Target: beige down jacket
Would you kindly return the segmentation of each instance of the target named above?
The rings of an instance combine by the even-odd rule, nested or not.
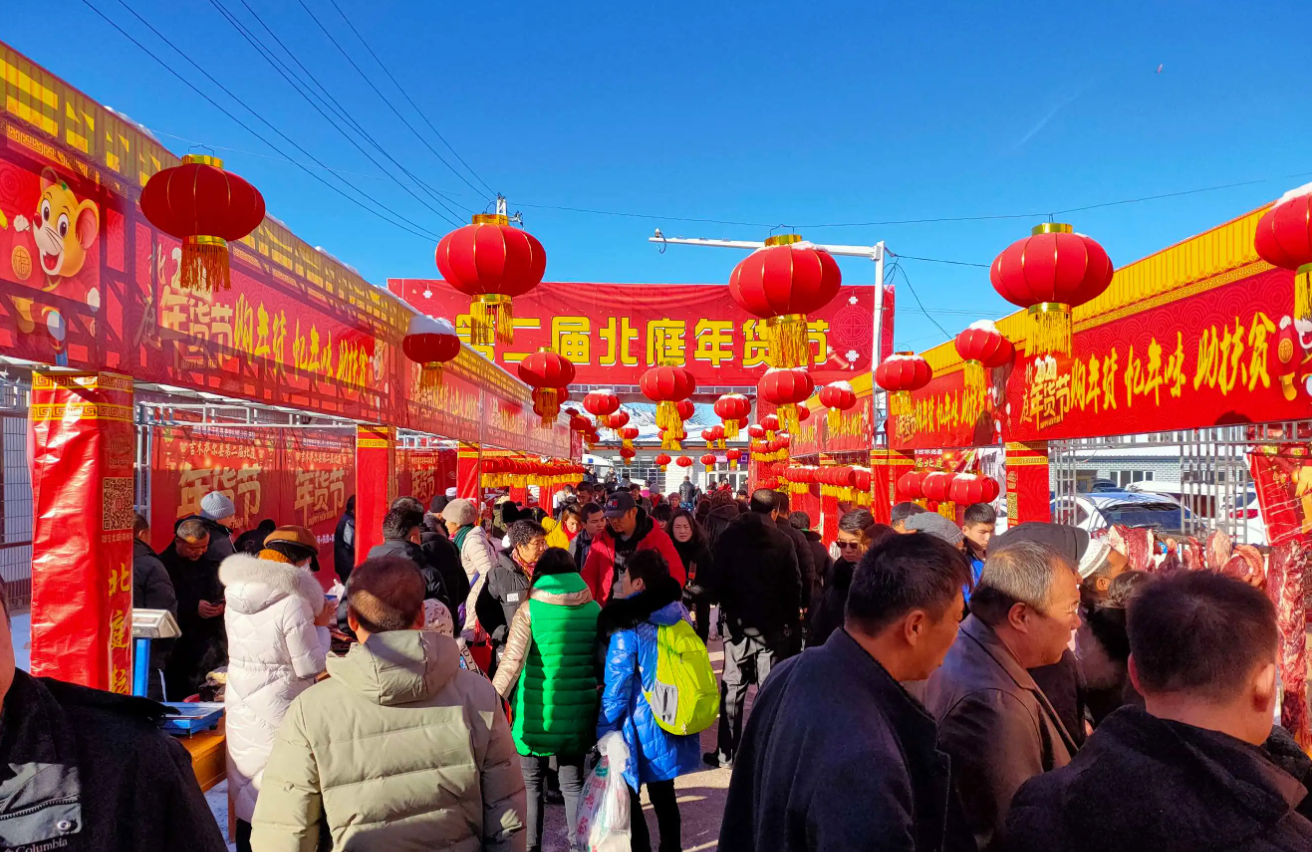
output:
[[[315,852],[320,821],[331,831],[333,849],[444,850],[451,852],[522,852],[525,848],[525,788],[509,727],[493,688],[486,679],[458,668],[459,651],[454,639],[428,631],[397,631],[372,635],[342,658],[328,658],[329,678],[304,692],[290,707],[273,748],[254,815],[252,845],[263,852]]]

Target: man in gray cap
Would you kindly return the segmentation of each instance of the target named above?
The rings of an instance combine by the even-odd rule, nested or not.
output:
[[[905,520],[905,529],[908,533],[918,532],[934,536],[942,540],[959,550],[964,550],[964,536],[960,528],[955,523],[938,513],[925,512],[913,515]]]

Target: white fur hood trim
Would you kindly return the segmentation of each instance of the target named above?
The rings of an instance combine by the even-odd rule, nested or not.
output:
[[[287,597],[296,596],[305,601],[313,612],[318,613],[324,605],[324,590],[311,571],[289,564],[263,560],[246,554],[235,554],[223,560],[219,572],[219,580],[225,587],[225,597],[231,607],[243,613],[258,612]]]

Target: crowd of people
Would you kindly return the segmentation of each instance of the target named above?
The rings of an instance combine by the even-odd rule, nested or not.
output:
[[[719,839],[721,850],[1071,850],[1304,850],[1312,848],[1312,763],[1274,720],[1278,634],[1273,604],[1248,584],[1209,572],[1150,574],[1131,570],[1120,553],[1076,527],[1026,522],[994,537],[997,516],[987,504],[966,507],[960,524],[908,502],[894,506],[887,526],[859,506],[841,516],[832,549],[782,492],[680,489],[664,498],[628,484],[584,482],[560,491],[550,510],[502,499],[490,507],[446,493],[424,505],[398,497],[382,521],[381,541],[357,562],[354,504],[336,525],[333,583],[317,578],[319,543],[307,529],[266,521],[237,536],[232,502],[218,491],[202,498],[198,515],[179,520],[163,553],[152,551],[145,518],[136,521],[134,604],[173,612],[183,633],[151,647],[149,696],[177,701],[217,687],[226,706],[228,778],[239,850],[379,849],[540,850],[549,800],[563,803],[568,848],[586,848],[575,828],[599,738],[618,732],[632,757],[621,772],[631,804],[631,849],[681,850],[681,817],[674,779],[707,766],[733,769]],[[224,849],[182,749],[154,728],[163,711],[154,701],[107,695],[16,672],[7,629],[0,637],[0,694],[6,694],[2,747],[18,775],[0,782],[0,797],[33,805],[0,831],[7,849],[84,835],[96,849]],[[672,725],[669,685],[658,677],[675,641],[706,658],[711,716],[694,731]],[[705,642],[723,640],[723,669],[716,694]],[[640,807],[643,787],[657,824],[654,841]],[[715,723],[715,749],[702,754],[700,730]],[[62,752],[64,773],[30,771]]]

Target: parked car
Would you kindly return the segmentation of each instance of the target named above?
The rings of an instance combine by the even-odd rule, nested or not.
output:
[[[1184,494],[1180,483],[1162,480],[1150,480],[1131,484],[1126,490],[1136,493],[1166,496],[1189,509],[1193,514],[1201,519],[1214,519],[1216,527],[1225,530],[1237,542],[1262,546],[1267,543],[1266,528],[1254,486],[1249,482],[1244,491],[1235,495],[1233,499],[1217,505],[1217,497],[1210,495]]]
[[[1118,524],[1128,527],[1150,527],[1160,536],[1180,536],[1186,520],[1193,520],[1192,513],[1169,496],[1121,491],[1113,492],[1082,493],[1071,497],[1053,499],[1051,507],[1055,520],[1065,508],[1073,509],[1074,517],[1066,521],[1092,534]]]

